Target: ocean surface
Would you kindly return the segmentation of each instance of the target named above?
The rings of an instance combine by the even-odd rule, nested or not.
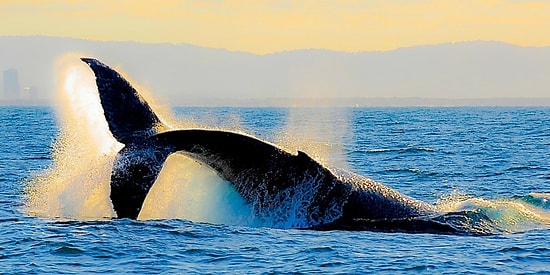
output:
[[[116,219],[108,198],[109,173],[114,154],[120,147],[105,131],[101,115],[78,106],[74,109],[41,107],[0,107],[0,274],[89,274],[93,273],[238,274],[397,274],[401,273],[454,274],[459,273],[550,274],[550,108],[477,107],[423,108],[174,108],[171,120],[180,127],[216,128],[244,132],[276,144],[290,151],[302,150],[327,166],[342,168],[371,178],[405,194],[435,205],[443,211],[460,209],[480,212],[489,217],[497,231],[483,236],[334,231],[315,231],[256,225],[246,205],[231,187],[209,170],[184,157],[170,158],[145,204],[139,220]]]

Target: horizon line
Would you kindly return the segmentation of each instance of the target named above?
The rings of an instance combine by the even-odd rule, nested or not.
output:
[[[436,43],[408,45],[385,49],[369,50],[352,51],[324,48],[299,48],[282,50],[270,52],[256,52],[244,50],[237,50],[220,47],[213,47],[200,45],[187,42],[182,42],[176,43],[167,41],[165,42],[150,42],[135,40],[106,40],[85,38],[65,36],[55,36],[39,34],[32,35],[0,35],[0,38],[37,38],[60,39],[69,39],[92,42],[105,43],[133,43],[147,45],[160,45],[187,46],[196,47],[205,49],[220,50],[237,53],[246,53],[260,56],[278,54],[288,52],[313,50],[311,51],[325,51],[341,53],[354,54],[380,52],[389,52],[419,47],[423,47],[464,44],[480,42],[481,43],[493,43],[507,45],[524,48],[535,48],[537,49],[550,47],[550,44],[545,46],[527,45],[522,45],[510,42],[498,40],[480,39],[472,40],[452,41]]]
[[[202,107],[206,108],[215,107],[248,107],[267,108],[271,107],[292,108],[298,107],[313,108],[317,107],[321,108],[334,107],[399,107],[550,107],[550,97],[526,97],[492,98],[433,98],[411,97],[376,97],[372,98],[366,97],[353,97],[347,98],[343,97],[325,98],[301,97],[303,98],[284,98],[267,97],[263,98],[218,98],[214,99],[210,98],[191,98],[188,102],[184,103],[177,100],[174,105],[170,105],[170,107]],[[27,100],[23,99],[19,100],[8,100],[0,99],[0,107],[55,107],[56,103],[52,100],[44,99]],[[160,99],[161,103],[165,100]]]

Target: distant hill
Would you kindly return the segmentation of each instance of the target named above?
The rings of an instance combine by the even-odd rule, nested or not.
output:
[[[391,51],[348,53],[323,50],[299,50],[263,55],[200,47],[184,44],[148,44],[133,42],[103,42],[64,38],[34,36],[30,37],[0,37],[0,71],[12,68],[18,69],[21,86],[36,86],[41,101],[50,99],[55,89],[55,63],[57,58],[68,52],[78,52],[86,56],[93,56],[112,66],[121,68],[133,79],[152,90],[173,105],[259,105],[263,106],[282,105],[352,105],[546,105],[550,105],[550,47],[521,47],[503,43],[479,41],[403,48]]]

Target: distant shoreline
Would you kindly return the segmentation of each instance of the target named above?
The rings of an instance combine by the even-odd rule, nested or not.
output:
[[[456,99],[434,98],[419,98],[416,97],[412,98],[251,98],[247,99],[229,98],[190,98],[185,102],[177,101],[169,103],[173,107],[550,107],[550,97],[546,98],[474,98]],[[24,107],[28,106],[33,107],[52,107],[54,103],[47,100],[12,100],[8,101],[4,100],[0,100],[0,106]]]
[[[422,98],[413,97],[409,98],[267,98],[245,99],[212,99],[198,98],[190,99],[186,102],[174,102],[172,106],[189,106],[212,107],[222,106],[233,107],[463,107],[488,107],[492,106],[515,107],[550,107],[550,97],[546,98],[480,98],[458,99],[432,98]]]
[[[366,52],[352,53],[310,49],[298,50],[262,55],[208,48],[186,44],[179,45],[163,44],[146,44],[134,42],[105,42],[36,36],[28,37],[0,37],[0,88],[4,85],[3,72],[12,69],[17,69],[21,90],[18,96],[0,91],[0,100],[21,99],[54,100],[63,76],[56,68],[61,68],[60,57],[66,57],[66,65],[85,66],[78,58],[84,56],[94,57],[111,66],[121,69],[142,88],[154,92],[154,96],[172,106],[353,106],[550,106],[550,61],[550,47],[522,47],[495,41],[475,41],[410,47],[383,52]],[[1,105],[29,105],[25,102],[8,102]],[[20,59],[26,55],[33,58]]]

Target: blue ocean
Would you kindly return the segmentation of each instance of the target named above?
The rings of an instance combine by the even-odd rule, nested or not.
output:
[[[431,203],[443,211],[465,210],[482,213],[491,220],[491,235],[458,235],[391,233],[364,231],[316,231],[257,224],[246,205],[229,183],[223,181],[211,170],[183,156],[170,157],[148,197],[138,220],[116,219],[109,198],[109,177],[114,154],[120,147],[105,128],[101,112],[69,99],[53,107],[1,107],[0,184],[0,274],[100,274],[104,273],[225,274],[394,274],[404,273],[453,274],[459,273],[550,274],[550,107],[495,107],[293,108],[165,107],[166,120],[178,127],[220,129],[246,133],[278,145],[291,152],[302,150],[327,167],[337,167],[371,178],[404,194]]]

